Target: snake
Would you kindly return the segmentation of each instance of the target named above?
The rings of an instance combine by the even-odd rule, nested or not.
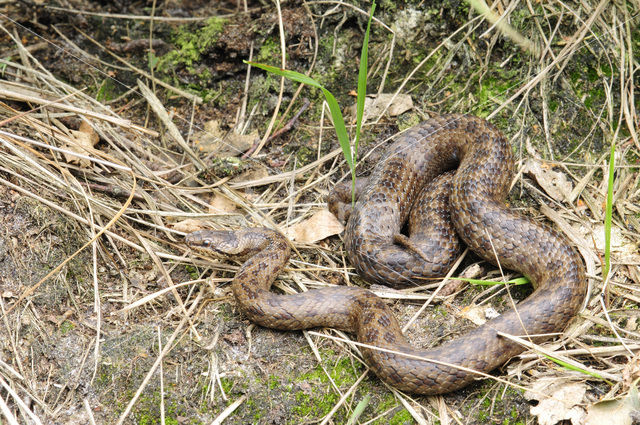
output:
[[[402,391],[426,395],[450,393],[486,376],[526,349],[511,334],[537,344],[564,330],[580,309],[586,296],[587,286],[584,265],[577,251],[562,234],[547,225],[507,207],[505,202],[515,170],[513,153],[509,143],[495,127],[484,119],[470,115],[447,114],[431,118],[400,134],[387,149],[366,182],[358,185],[355,205],[339,202],[344,195],[332,193],[328,204],[335,213],[348,219],[344,235],[345,247],[350,262],[365,280],[392,286],[420,285],[426,278],[447,273],[461,245],[458,238],[480,257],[505,269],[520,272],[532,282],[534,289],[531,294],[507,311],[462,335],[432,348],[415,347],[405,336],[388,303],[369,290],[359,286],[333,285],[294,294],[274,293],[270,288],[276,277],[285,267],[291,254],[290,242],[280,232],[266,228],[242,228],[235,230],[201,230],[187,235],[185,241],[188,246],[215,256],[236,256],[244,260],[232,281],[232,291],[240,311],[251,321],[268,328],[294,330],[322,327],[334,328],[355,334],[364,362],[381,380]],[[420,218],[426,212],[431,218]],[[449,253],[432,252],[438,249]]]

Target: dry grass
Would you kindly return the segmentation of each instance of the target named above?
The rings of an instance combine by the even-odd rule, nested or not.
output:
[[[211,407],[196,420],[219,423],[249,401],[253,390],[237,383],[246,372],[235,359],[235,344],[221,343],[222,312],[231,302],[227,283],[237,266],[212,264],[191,254],[181,243],[184,232],[194,228],[194,219],[213,228],[264,226],[285,230],[322,207],[331,183],[349,176],[338,147],[330,151],[322,146],[335,137],[323,108],[318,121],[304,121],[304,131],[318,138],[316,159],[300,167],[292,157],[279,166],[267,166],[268,138],[278,118],[293,115],[301,88],[288,98],[283,83],[270,120],[258,120],[247,107],[253,74],[247,74],[244,94],[235,119],[237,129],[267,129],[248,163],[269,173],[205,182],[200,172],[210,165],[192,144],[190,131],[205,120],[196,113],[197,96],[189,94],[177,116],[161,102],[167,91],[184,93],[118,57],[95,66],[106,68],[124,66],[141,82],[107,105],[95,100],[84,87],[73,87],[49,72],[36,53],[47,44],[22,44],[28,30],[4,15],[0,17],[0,31],[11,44],[0,64],[0,173],[0,207],[33,222],[28,235],[12,234],[11,228],[0,229],[0,260],[12,265],[16,273],[1,276],[0,409],[7,423],[97,423],[114,418],[119,423],[135,423],[131,411],[143,402],[152,382],[162,388],[155,409],[164,412],[165,392],[177,391],[167,367],[178,374],[172,351],[186,343],[206,354],[197,381],[210,385],[199,401]],[[560,382],[587,382],[590,391],[583,403],[625,394],[638,377],[640,258],[637,253],[640,195],[637,76],[639,3],[615,4],[603,0],[599,3],[547,1],[535,14],[533,2],[502,2],[493,10],[507,23],[516,11],[533,14],[534,29],[523,38],[536,45],[535,56],[510,52],[526,60],[513,64],[503,57],[505,66],[520,71],[501,94],[491,92],[483,102],[467,94],[470,82],[489,78],[497,44],[503,43],[499,25],[489,25],[474,13],[412,69],[401,75],[389,74],[399,42],[390,22],[377,22],[378,37],[385,30],[392,36],[370,53],[370,81],[382,81],[375,91],[384,92],[383,82],[414,97],[416,116],[426,116],[430,111],[483,112],[507,133],[520,154],[520,170],[528,157],[544,158],[543,163],[566,175],[574,187],[568,201],[560,202],[519,172],[513,193],[541,199],[543,218],[554,222],[578,247],[587,267],[591,290],[583,312],[563,334],[539,347],[522,341],[529,348],[494,379],[497,386],[456,398],[415,398],[385,387],[362,367],[354,367],[359,376],[345,387],[334,382],[331,364],[346,356],[357,366],[362,360],[350,336],[329,330],[303,332],[311,352],[300,355],[319,364],[330,382],[321,389],[338,396],[328,413],[299,419],[326,424],[350,416],[364,391],[384,400],[387,390],[396,396],[393,404],[359,423],[387,422],[400,405],[419,423],[472,423],[485,398],[493,398],[490,409],[508,388],[527,388],[544,377]],[[337,238],[312,244],[296,244],[297,253],[277,285],[287,293],[310,289],[353,277]],[[105,341],[130,338],[129,331],[144,327],[158,340],[154,352],[136,353],[146,361],[130,392],[103,398],[96,386],[113,347],[104,348]],[[445,281],[406,291],[379,291],[389,298],[421,304],[395,307],[413,324],[407,332],[419,336],[426,306],[444,301],[448,311],[459,312],[460,293],[434,298],[430,289],[443,287]],[[602,228],[607,187],[607,144],[617,146],[613,220],[615,233],[611,275],[602,279]],[[593,86],[605,96],[587,105],[584,98],[552,92],[570,85],[585,56],[598,59],[597,69],[611,68],[611,74],[598,74]],[[52,337],[63,337],[64,323],[71,323],[81,338],[68,373],[57,374],[61,360],[32,348],[37,345],[57,349]],[[316,55],[322,23],[337,14],[352,16],[367,13],[346,3],[318,1],[304,7],[313,17]],[[98,76],[105,72],[92,67],[97,58],[68,41],[63,58]],[[234,320],[242,325],[236,334],[243,352],[251,353],[256,331],[233,312]],[[80,145],[75,131],[82,121],[101,139],[96,148]],[[557,139],[573,139],[572,125],[561,125],[579,115],[582,139],[568,150],[558,148]],[[212,212],[209,203],[214,193],[237,207],[234,213]],[[40,234],[62,225],[63,229],[47,248]],[[373,133],[388,119],[382,114],[366,124],[365,131]],[[554,365],[548,355],[599,377]],[[231,377],[244,391],[227,392],[223,379]],[[476,65],[470,76],[458,62],[462,58]],[[48,303],[51,288],[58,288],[58,306]],[[287,335],[260,333],[259,339],[285,339]],[[278,25],[284,46],[282,13],[277,9]],[[500,290],[496,288],[479,295],[484,301]],[[44,216],[23,212],[24,203]],[[420,91],[428,89],[431,99],[420,99]],[[41,270],[22,271],[36,263]],[[192,115],[180,115],[192,105]],[[563,116],[562,109],[577,111]],[[121,16],[122,22],[138,18]],[[378,145],[367,152],[375,156]]]

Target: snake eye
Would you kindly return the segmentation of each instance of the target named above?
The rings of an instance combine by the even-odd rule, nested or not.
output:
[[[211,240],[207,239],[205,239],[202,241],[202,245],[206,247],[210,247],[211,245]]]

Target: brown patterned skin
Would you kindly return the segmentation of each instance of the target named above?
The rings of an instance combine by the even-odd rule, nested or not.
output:
[[[221,254],[249,256],[233,280],[233,291],[240,308],[251,320],[263,326],[280,329],[303,329],[322,326],[337,328],[356,334],[359,342],[397,352],[391,353],[365,347],[361,348],[365,361],[381,379],[401,390],[421,394],[437,394],[449,392],[465,386],[479,376],[471,370],[487,373],[521,352],[524,348],[497,334],[501,332],[520,336],[546,334],[562,330],[579,309],[586,294],[586,281],[583,264],[576,252],[561,235],[547,226],[508,210],[503,203],[513,171],[512,153],[507,142],[495,128],[480,118],[461,115],[446,115],[426,121],[399,136],[375,170],[349,218],[345,238],[348,254],[359,272],[369,280],[388,283],[387,278],[393,279],[393,284],[414,283],[415,272],[406,268],[397,258],[405,259],[417,253],[410,248],[409,253],[394,254],[387,251],[399,249],[395,244],[413,203],[424,200],[421,189],[439,175],[457,165],[449,198],[453,223],[458,234],[469,247],[487,260],[521,272],[534,283],[536,290],[516,307],[457,339],[427,350],[412,347],[403,335],[399,325],[384,301],[365,289],[354,287],[325,288],[294,295],[278,295],[269,291],[272,281],[288,260],[290,252],[286,239],[278,233],[268,229],[243,229],[236,231],[202,231],[188,235],[186,241],[190,246]],[[388,261],[380,267],[377,261]]]
[[[408,237],[399,232],[400,226],[393,232],[388,232],[386,238],[380,235],[388,228],[386,223],[372,223],[378,227],[378,233],[368,235],[367,250],[354,255],[353,251],[348,251],[354,264],[366,267],[370,264],[376,264],[374,271],[357,268],[360,275],[370,281],[392,286],[400,287],[428,283],[424,279],[444,276],[453,265],[461,250],[461,244],[451,221],[449,201],[454,172],[448,171],[437,176],[418,191],[406,224]],[[352,213],[351,196],[352,182],[345,182],[335,186],[329,196],[328,208],[342,223],[352,223],[349,219]],[[376,186],[371,178],[359,178],[356,182],[356,199],[360,201],[367,189]],[[349,224],[345,239],[348,245],[353,239]],[[384,212],[384,205],[377,204],[377,211]],[[371,260],[365,263],[357,260],[362,260],[362,256]],[[381,188],[375,188],[376,193],[382,193]]]

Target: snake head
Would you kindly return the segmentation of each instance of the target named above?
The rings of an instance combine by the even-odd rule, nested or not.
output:
[[[233,232],[227,231],[201,230],[186,235],[185,239],[185,243],[190,247],[203,252],[209,255],[213,254],[217,256],[222,256],[235,255],[239,254],[237,247],[237,239]]]
[[[251,232],[256,229],[242,229],[234,231],[218,230],[202,230],[190,233],[185,238],[185,243],[190,247],[207,255],[212,255],[217,257],[226,256],[233,256],[242,259],[252,255],[261,249],[262,238]]]

